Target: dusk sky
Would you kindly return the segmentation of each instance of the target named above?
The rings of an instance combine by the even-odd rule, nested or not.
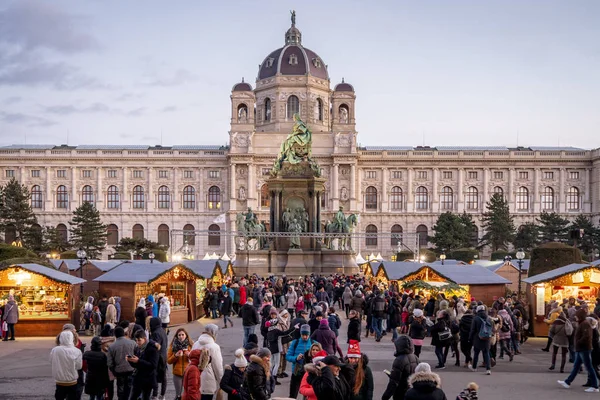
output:
[[[284,33],[290,26],[289,10],[295,8],[304,46],[318,53],[328,65],[332,87],[344,78],[357,90],[356,121],[361,145],[453,145],[512,146],[519,145],[600,148],[600,1],[513,0],[363,1],[172,1],[44,1],[0,0],[0,145],[23,144],[87,144],[161,144],[172,144],[228,144],[231,87],[243,77],[254,86],[259,63],[272,51],[284,45]]]

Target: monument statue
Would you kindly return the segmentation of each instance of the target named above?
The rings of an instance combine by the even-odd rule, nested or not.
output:
[[[327,248],[332,249],[333,247],[333,240],[338,239],[338,250],[351,250],[351,234],[358,222],[358,218],[356,214],[351,214],[346,218],[343,211],[343,207],[340,206],[332,222],[326,224],[325,231],[327,234],[325,237],[324,243]]]
[[[245,249],[250,249],[250,243],[252,240],[256,240],[256,249],[260,249],[264,247],[266,243],[266,239],[262,233],[266,232],[265,225],[259,222],[256,215],[252,211],[251,207],[248,207],[247,213],[238,213],[236,217],[236,227],[238,232],[237,236],[241,239],[238,243],[238,247],[240,250]]]
[[[300,223],[294,218],[290,224],[289,227],[289,232],[295,234],[290,237],[290,248],[298,249],[302,246],[301,245],[299,233],[303,232],[302,231],[302,228]]]
[[[298,164],[303,161],[308,161],[316,177],[321,175],[319,166],[311,159],[312,153],[312,134],[310,130],[301,119],[297,112],[294,116],[294,124],[292,131],[281,145],[279,153],[271,171],[271,176],[276,176],[281,169],[283,163],[287,162],[293,165]]]
[[[295,25],[296,21],[296,14],[295,10],[292,10],[290,11],[291,15],[291,19],[292,25]]]
[[[282,215],[283,229],[283,231],[288,231],[288,228],[293,218],[290,208],[286,208]]]

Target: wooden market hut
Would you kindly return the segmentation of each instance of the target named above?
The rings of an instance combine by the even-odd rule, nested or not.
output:
[[[196,318],[200,318],[204,312],[202,305],[205,296],[206,290],[215,287],[220,290],[221,285],[226,282],[225,275],[222,269],[223,264],[214,259],[212,260],[183,260],[180,262],[199,276],[195,282],[195,301],[194,306]],[[233,269],[231,266],[231,271],[233,274]]]
[[[235,276],[235,272],[231,260],[226,260],[218,259],[216,261],[220,268],[224,278],[227,281],[231,281]],[[201,260],[199,261],[203,261],[205,260]],[[205,261],[209,261],[211,260],[207,260]]]
[[[95,279],[127,261],[123,260],[88,260],[83,263],[83,268],[80,268],[79,260],[73,259],[68,260],[60,260],[59,271],[87,280],[86,281],[83,286],[83,293],[84,299],[91,295],[96,298],[102,295],[99,291],[99,283]]]
[[[517,292],[518,290],[519,270],[518,263],[514,260],[510,261],[498,261],[490,262],[485,268],[510,281],[511,283],[506,285],[511,292]],[[526,278],[527,276],[529,264],[529,260],[522,260],[521,275],[522,280]]]
[[[600,279],[600,262],[595,262],[590,264],[571,264],[524,279],[522,280],[527,286],[527,291],[531,310],[529,314],[536,317],[532,319],[533,334],[536,336],[547,336],[550,327],[543,321],[546,317],[549,310],[549,304],[553,299],[561,303],[563,299],[571,297],[578,298],[582,298],[593,307],[596,298],[599,297]]]
[[[376,275],[376,279],[380,279],[393,286],[394,282],[400,289],[404,283],[409,281],[420,280],[434,286],[441,286],[450,284],[459,285],[464,291],[465,295],[482,301],[486,304],[491,305],[495,298],[506,295],[506,286],[510,281],[481,266],[471,265],[453,265],[425,264],[413,262],[387,262],[382,262]]]
[[[79,326],[80,291],[80,284],[86,282],[81,279],[64,273],[52,268],[37,264],[20,264],[0,267],[0,298],[7,299],[9,294],[13,294],[19,307],[19,320],[16,329],[18,336],[54,336],[61,331],[64,324],[69,323]]]

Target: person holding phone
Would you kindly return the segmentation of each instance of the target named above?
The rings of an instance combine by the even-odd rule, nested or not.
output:
[[[172,365],[173,383],[175,387],[176,399],[180,399],[182,395],[184,373],[189,363],[189,353],[191,352],[192,346],[188,333],[184,328],[178,328],[167,350],[167,360],[168,364]]]
[[[132,366],[135,369],[133,375],[133,382],[130,399],[137,399],[141,396],[143,400],[150,400],[153,388],[156,386],[157,376],[157,371],[159,359],[159,353],[154,341],[148,340],[144,331],[140,330],[135,333],[134,339],[137,345],[134,355],[126,354],[126,359]]]

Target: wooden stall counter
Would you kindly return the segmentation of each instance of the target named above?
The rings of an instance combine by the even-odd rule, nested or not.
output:
[[[189,311],[190,310],[186,307],[172,307],[170,317],[170,321],[169,326],[184,324],[188,323]]]

